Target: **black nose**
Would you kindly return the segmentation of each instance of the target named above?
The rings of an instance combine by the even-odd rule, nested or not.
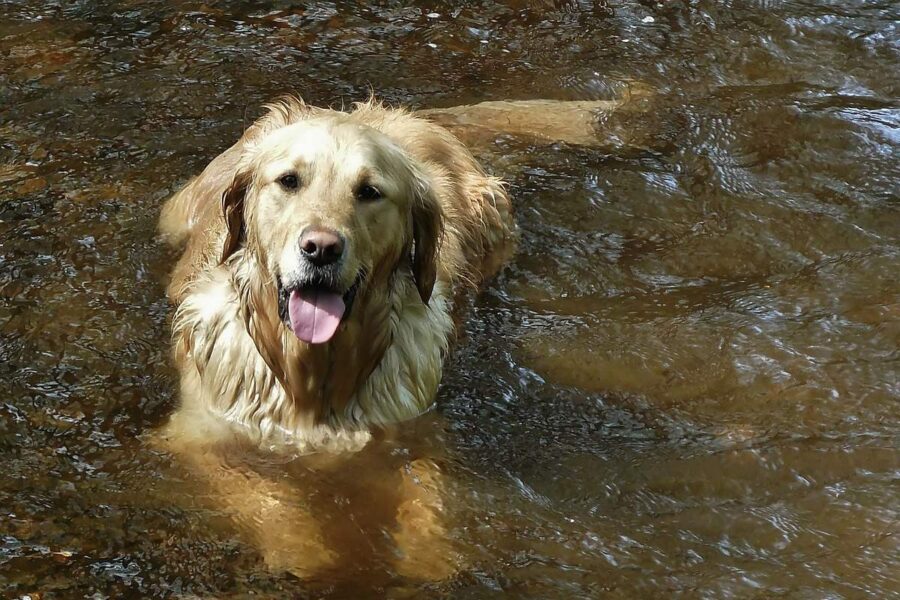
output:
[[[301,253],[313,264],[317,266],[324,266],[337,262],[342,256],[344,249],[344,240],[337,232],[325,229],[308,229],[301,235],[300,242]]]

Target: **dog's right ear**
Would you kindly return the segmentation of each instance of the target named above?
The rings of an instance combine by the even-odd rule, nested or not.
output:
[[[249,184],[249,175],[243,171],[238,171],[227,189],[223,192],[221,200],[222,212],[226,227],[226,232],[220,259],[220,263],[224,263],[241,245],[245,237],[244,212],[244,205],[247,188]]]

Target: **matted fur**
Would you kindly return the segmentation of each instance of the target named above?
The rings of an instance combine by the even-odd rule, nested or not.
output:
[[[267,106],[268,112],[248,129],[239,141],[219,156],[163,206],[160,231],[173,242],[186,244],[167,291],[176,308],[173,325],[175,354],[182,378],[182,412],[210,412],[236,425],[260,442],[282,440],[305,450],[355,448],[368,440],[368,426],[396,422],[416,416],[431,405],[441,378],[442,363],[453,338],[466,297],[507,257],[515,238],[510,202],[500,181],[486,175],[464,146],[445,129],[425,119],[371,101],[359,104],[349,113],[311,107],[294,97]],[[269,146],[278,132],[301,122],[352,137],[356,129],[391,160],[404,162],[409,212],[407,225],[379,229],[366,239],[378,240],[378,248],[356,248],[371,259],[352,310],[330,342],[314,346],[302,342],[280,321],[271,255],[279,250],[272,240],[254,231],[262,205],[255,206],[254,186],[267,155],[259,149]]]

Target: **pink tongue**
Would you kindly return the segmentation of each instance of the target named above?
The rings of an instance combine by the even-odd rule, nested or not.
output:
[[[332,338],[340,323],[345,309],[344,301],[338,293],[316,290],[307,290],[301,291],[295,290],[291,292],[289,303],[289,315],[292,330],[299,339],[308,343],[317,344],[326,342]]]

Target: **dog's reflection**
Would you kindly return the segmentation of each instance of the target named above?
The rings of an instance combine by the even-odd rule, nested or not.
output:
[[[371,441],[356,452],[320,453],[298,456],[283,450],[255,447],[219,419],[179,411],[157,439],[166,451],[173,452],[207,495],[213,508],[226,512],[245,541],[258,549],[270,571],[291,573],[303,579],[330,579],[329,574],[368,573],[372,575],[434,581],[449,578],[461,565],[460,553],[448,537],[446,513],[442,498],[441,456],[431,440],[438,418],[428,415],[413,423],[400,439],[398,431],[389,429],[375,430]]]

